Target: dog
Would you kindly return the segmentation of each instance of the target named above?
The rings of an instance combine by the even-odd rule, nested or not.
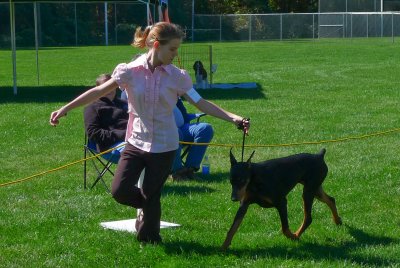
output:
[[[198,60],[194,62],[193,68],[195,72],[196,82],[196,88],[200,88],[204,89],[208,87],[207,74],[207,72],[204,67],[202,62]]]
[[[326,194],[322,187],[322,184],[328,173],[328,168],[324,160],[326,150],[322,149],[319,154],[313,154],[303,153],[256,163],[251,163],[251,159],[255,152],[254,150],[247,162],[237,162],[233,154],[231,148],[230,153],[231,170],[230,168],[230,180],[232,187],[231,201],[240,201],[240,206],[237,212],[231,227],[222,246],[222,250],[226,250],[230,246],[232,239],[243,219],[248,209],[249,205],[255,203],[262,207],[266,208],[275,207],[279,213],[283,234],[288,238],[295,240],[299,239],[303,232],[308,228],[312,221],[311,213],[314,197],[328,205],[332,213],[334,222],[337,226],[343,223],[338,214],[334,198]],[[303,222],[299,229],[293,234],[289,228],[287,210],[287,202],[286,195],[299,183],[303,185],[303,195],[304,217]]]

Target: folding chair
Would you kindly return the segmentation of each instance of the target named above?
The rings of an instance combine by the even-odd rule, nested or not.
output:
[[[84,189],[88,188],[87,187],[88,181],[88,172],[87,167],[88,163],[86,162],[90,161],[96,172],[97,176],[90,188],[91,189],[100,181],[105,187],[107,192],[110,193],[110,190],[106,183],[104,179],[105,174],[109,173],[113,176],[115,175],[111,169],[112,165],[117,164],[119,160],[121,153],[125,146],[117,148],[112,151],[107,153],[100,156],[96,155],[100,153],[97,149],[96,143],[88,139],[87,135],[85,133],[84,156]],[[119,145],[126,144],[126,142],[121,142],[109,147],[111,148],[119,146]],[[95,156],[92,159],[86,160],[86,158],[91,156]]]

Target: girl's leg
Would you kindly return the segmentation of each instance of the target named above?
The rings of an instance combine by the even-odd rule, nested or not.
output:
[[[173,161],[174,161],[175,151],[169,151],[171,152],[159,153],[146,153],[145,162],[146,169],[142,189],[145,200],[143,207],[143,219],[138,225],[138,229],[137,238],[139,241],[155,243],[161,242],[161,238],[159,234],[160,230],[161,210],[161,203],[160,201],[162,188],[170,172]]]
[[[141,189],[135,186],[145,165],[144,159],[143,159],[145,152],[135,147],[128,143],[125,147],[118,164],[117,168],[112,185],[112,195],[115,200],[119,203],[137,208],[142,208],[144,203],[144,197]]]

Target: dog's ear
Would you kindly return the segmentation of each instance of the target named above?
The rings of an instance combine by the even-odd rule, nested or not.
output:
[[[247,162],[250,166],[251,160],[251,159],[253,156],[255,152],[254,150],[251,155],[247,161]]]
[[[238,164],[237,163],[237,161],[232,153],[232,147],[230,150],[230,158],[231,166]]]

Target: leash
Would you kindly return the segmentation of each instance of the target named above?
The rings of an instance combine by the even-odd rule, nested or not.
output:
[[[245,142],[246,134],[246,130],[244,124],[245,121],[249,122],[250,120],[250,118],[243,118],[241,123],[238,125],[238,129],[243,130],[242,147],[242,152],[241,159],[243,160],[241,160],[243,163],[244,155]]]

